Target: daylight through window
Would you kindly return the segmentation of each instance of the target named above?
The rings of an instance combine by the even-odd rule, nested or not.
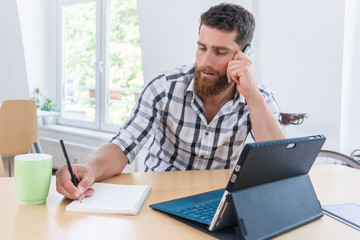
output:
[[[123,123],[130,114],[144,83],[142,70],[137,9],[136,0],[115,0],[73,1],[61,0],[59,7],[59,21],[61,40],[59,47],[59,76],[61,91],[61,113],[60,123],[65,124],[111,131],[117,130],[119,125]]]

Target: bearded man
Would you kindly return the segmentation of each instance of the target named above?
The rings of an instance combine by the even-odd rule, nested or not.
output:
[[[250,46],[253,37],[255,22],[252,14],[240,6],[231,4],[221,4],[211,8],[202,14],[200,23],[196,54],[196,63],[164,72],[146,85],[136,105],[132,114],[111,141],[95,152],[85,164],[73,165],[73,171],[79,183],[77,188],[72,184],[70,175],[66,165],[56,173],[57,179],[57,191],[67,197],[73,199],[81,199],[92,195],[94,190],[90,187],[93,182],[105,179],[122,172],[126,165],[132,163],[139,152],[149,138],[154,136],[145,160],[145,171],[165,171],[188,170],[222,169],[233,168],[240,154],[248,134],[251,130],[255,141],[266,141],[286,138],[284,133],[279,123],[279,109],[271,92],[256,82],[252,62],[242,51]]]

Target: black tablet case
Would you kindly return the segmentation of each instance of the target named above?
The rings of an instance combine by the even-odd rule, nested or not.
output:
[[[238,225],[215,231],[209,231],[206,225],[176,216],[168,214],[173,218],[195,228],[216,238],[223,240],[250,239],[268,239],[283,233],[322,217],[323,215],[320,204],[317,198],[308,175],[304,174],[299,176],[261,185],[246,189],[234,192],[231,197],[233,202],[236,213]]]
[[[321,135],[307,137],[246,144],[238,162],[241,167],[239,172],[235,166],[234,171],[226,189],[231,192],[231,197],[236,214],[238,226],[211,232],[207,230],[207,226],[193,221],[174,216],[172,217],[211,235],[220,239],[267,239],[288,231],[294,228],[298,227],[323,216],[323,212],[309,177],[308,173],[325,141],[325,137]]]
[[[238,191],[232,193],[232,199],[236,213],[237,222],[240,229],[241,239],[268,239],[310,222],[323,216],[321,206],[317,198],[308,174],[298,176],[277,181],[270,183],[264,184]]]

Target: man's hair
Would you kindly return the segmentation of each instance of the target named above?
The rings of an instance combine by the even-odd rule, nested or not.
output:
[[[223,3],[212,7],[201,15],[201,19],[199,31],[202,25],[204,25],[228,32],[237,31],[235,42],[240,46],[244,46],[251,43],[253,37],[255,26],[255,21],[253,15],[241,6],[227,3]]]

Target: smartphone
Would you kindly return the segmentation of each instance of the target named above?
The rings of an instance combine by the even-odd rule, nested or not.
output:
[[[250,44],[247,44],[243,50],[244,51],[242,51],[247,58],[251,59],[252,55],[252,49]]]
[[[242,51],[243,53],[248,59],[252,60],[252,49],[250,44],[247,44]],[[231,80],[236,83],[233,79]],[[235,53],[234,58],[236,55]]]

